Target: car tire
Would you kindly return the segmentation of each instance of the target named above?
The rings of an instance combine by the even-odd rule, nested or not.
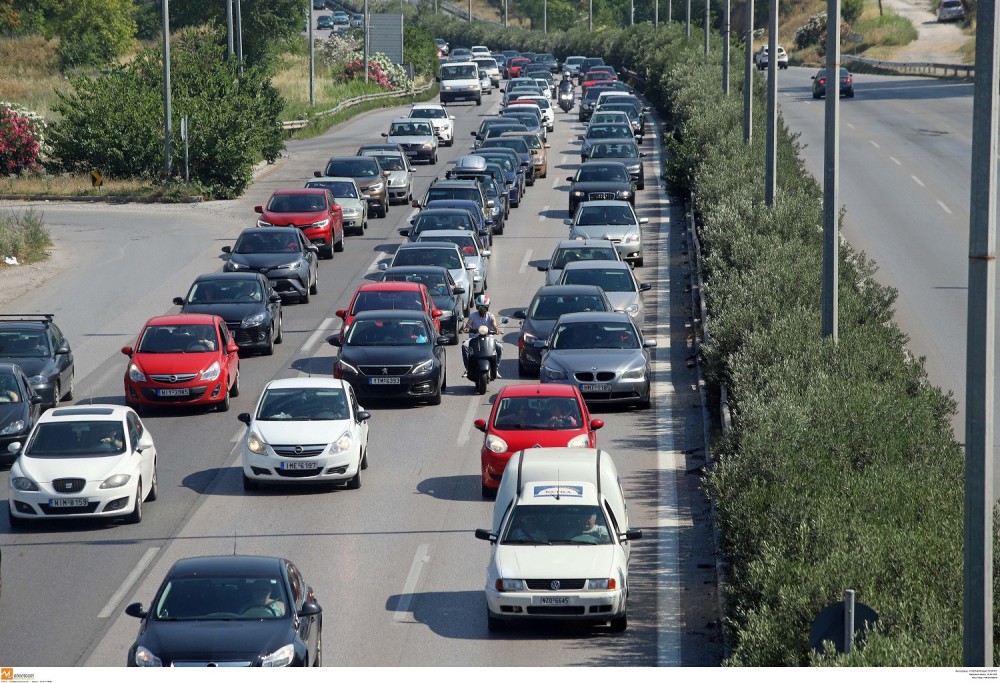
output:
[[[312,663],[312,667],[322,667],[322,627],[320,622],[319,630],[317,631],[316,644],[316,654],[315,658]]]
[[[611,633],[623,633],[627,630],[628,624],[628,620],[627,609],[620,617],[612,618],[609,624]]]
[[[242,478],[243,480],[243,487],[244,491],[255,491],[259,489],[259,484],[257,481],[250,478],[244,473]]]
[[[448,147],[452,147],[454,144],[454,137],[452,137],[446,142],[446,146]]]
[[[340,240],[334,243],[332,250],[330,254],[330,258],[333,258],[333,252],[343,252],[345,248],[345,233],[342,232]]]
[[[368,459],[367,448],[365,448],[359,466],[361,470],[366,470],[369,465]]]
[[[125,516],[124,521],[128,524],[139,524],[142,520],[142,483],[140,479],[137,486],[135,499],[135,503],[133,509],[129,514]]]
[[[334,259],[334,246],[326,245],[321,253],[321,257],[325,259]]]
[[[386,199],[380,212],[380,217],[384,219],[387,215],[389,210],[389,204],[388,199]]]
[[[480,95],[475,101],[475,102],[477,106],[481,106],[482,102],[482,99]]]
[[[821,95],[817,94],[818,93],[813,93],[812,97],[814,98],[812,99],[821,99]]]
[[[435,392],[430,396],[428,401],[429,405],[440,405],[442,401],[442,395],[444,387],[444,381],[442,381],[442,384],[438,386]]]
[[[217,412],[228,412],[230,408],[231,402],[231,397],[229,391],[227,390],[223,399],[217,403],[216,408]]]
[[[644,190],[645,185],[644,180],[645,179],[641,179],[637,185],[637,189],[640,190]]]
[[[346,488],[350,490],[358,490],[361,486],[361,474],[359,469],[355,476],[347,480],[346,484]]]
[[[155,459],[154,459],[152,474],[152,481],[149,492],[146,498],[146,502],[155,502],[158,497],[158,478]]]
[[[232,386],[229,391],[229,395],[234,398],[238,397],[240,394],[240,383],[241,379],[239,370],[237,370],[236,378]]]
[[[271,329],[269,330],[267,344],[264,348],[262,352],[263,355],[268,356],[273,355],[274,351],[274,328],[272,323]]]
[[[446,366],[443,372],[443,376],[441,386],[441,390],[443,391],[447,390],[448,387],[447,382],[447,375]]]
[[[310,285],[305,292],[299,298],[299,303],[304,304],[308,304],[310,301],[310,292],[314,289],[314,285]]]
[[[319,276],[317,271],[315,278],[313,282],[309,287],[308,292],[311,295],[318,294],[318,280]],[[305,302],[308,303],[308,296]]]
[[[644,263],[644,258],[638,258],[634,263],[634,267],[637,268],[643,267]]]
[[[279,344],[283,342],[283,317],[279,313],[277,328],[277,332],[274,341],[275,344]]]
[[[53,391],[53,401],[49,407],[54,409],[58,407],[62,396],[61,387],[61,383],[57,381]]]
[[[504,624],[502,620],[494,616],[487,607],[487,630],[491,633],[497,633],[503,631],[504,627]]]
[[[429,160],[429,165],[436,165],[438,161],[438,157],[436,151],[431,158]]]
[[[71,372],[69,383],[69,387],[63,397],[65,400],[70,401],[74,400],[75,388],[75,373]]]

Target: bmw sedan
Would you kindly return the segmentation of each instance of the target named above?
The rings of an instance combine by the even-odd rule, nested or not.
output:
[[[308,303],[311,295],[318,292],[318,248],[306,240],[297,228],[249,228],[242,232],[233,247],[224,246],[221,251],[227,255],[224,267],[225,272],[256,271],[265,275],[279,294],[293,297],[302,303]]]
[[[627,201],[609,200],[585,201],[578,206],[572,219],[565,219],[564,223],[570,226],[569,239],[577,238],[588,239],[593,238],[610,240],[619,252],[622,260],[633,263],[637,267],[643,266],[644,256],[641,226],[648,223],[648,218],[638,218],[631,204]]]
[[[635,204],[635,190],[627,168],[622,162],[599,160],[581,164],[575,175],[567,178],[571,184],[568,211],[570,216],[574,215],[578,205],[582,202],[597,200],[620,200]]]
[[[540,271],[546,273],[546,284],[550,285],[558,283],[562,275],[562,271],[568,263],[580,260],[588,261],[603,260],[621,261],[620,254],[611,242],[605,239],[574,239],[560,241],[552,253],[548,262],[536,268]]]

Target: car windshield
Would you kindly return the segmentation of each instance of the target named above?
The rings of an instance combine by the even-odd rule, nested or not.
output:
[[[256,421],[305,421],[348,420],[350,415],[344,389],[332,387],[285,387],[266,390],[261,400],[255,417]]]
[[[276,577],[235,577],[195,576],[172,579],[167,582],[151,610],[153,619],[161,621],[202,621],[267,620],[287,618],[289,601],[281,580]]]
[[[580,182],[603,181],[619,181],[626,182],[630,179],[626,168],[622,165],[602,164],[598,165],[582,165],[578,171],[576,180]]]
[[[638,151],[634,143],[595,143],[590,151],[590,158],[638,158]]]
[[[471,79],[478,79],[478,65],[473,63],[472,64],[456,65],[442,65],[440,71],[440,77],[442,81],[448,80]]]
[[[352,316],[369,310],[424,310],[424,304],[419,291],[362,291],[357,294],[350,312]]]
[[[423,265],[440,266],[450,270],[462,270],[464,266],[457,252],[451,249],[441,248],[421,248],[417,249],[399,249],[391,265],[396,266],[402,266]]]
[[[524,125],[531,128],[540,128],[540,121],[537,116],[528,111],[515,111],[506,113],[505,116],[516,119]]]
[[[125,452],[125,432],[123,424],[120,420],[84,420],[68,422],[40,422],[25,449],[25,454],[31,457],[53,457],[66,458],[119,455]]]
[[[297,238],[293,235],[287,233],[267,232],[254,232],[241,235],[232,251],[239,254],[288,253],[301,253],[301,247]]]
[[[422,213],[418,214],[414,222],[413,230],[417,233],[428,230],[463,229],[472,230],[474,229],[471,216],[467,213],[444,214],[434,214],[426,215]]]
[[[575,295],[553,295],[537,295],[530,305],[526,317],[535,320],[556,320],[561,315],[567,313],[591,311],[607,311],[606,307],[602,298],[598,294]]]
[[[383,169],[392,171],[405,170],[403,158],[397,155],[376,155],[376,157],[379,161]]]
[[[625,114],[618,112],[602,111],[593,115],[592,119],[592,123],[628,123],[627,118]]]
[[[355,158],[340,160],[334,160],[329,162],[325,171],[325,175],[330,176],[339,176],[356,178],[359,177],[375,177],[379,175],[379,170],[377,161],[369,157],[355,157]]]
[[[534,150],[542,149],[543,148],[542,144],[539,139],[536,135],[527,135],[523,136],[519,136],[527,142],[529,147]]]
[[[500,542],[501,544],[586,545],[603,545],[612,543],[608,530],[606,518],[600,507],[595,505],[559,505],[519,505],[513,510]],[[547,485],[536,484],[537,489]],[[569,484],[568,488],[579,488]]]
[[[281,194],[272,196],[265,210],[275,213],[282,213],[317,212],[322,211],[326,208],[326,204],[324,196],[320,194]]]
[[[581,226],[602,225],[634,225],[636,221],[629,205],[620,206],[616,205],[594,206],[584,202],[580,207],[576,216],[575,225]]]
[[[0,333],[0,357],[33,358],[45,358],[51,355],[47,336],[44,331],[23,330]]]
[[[427,329],[423,321],[418,319],[394,319],[392,320],[356,320],[351,326],[346,341],[347,345],[354,346],[400,346],[425,345],[430,343],[430,337]]]
[[[484,137],[488,139],[500,137],[504,133],[512,131],[519,131],[527,129],[523,124],[517,123],[515,124],[494,124],[488,127]]]
[[[618,260],[613,246],[601,247],[571,248],[561,249],[557,252],[552,260],[551,268],[556,269],[563,269],[567,263],[582,260]]]
[[[443,109],[415,109],[410,112],[410,118],[429,119],[435,120],[448,118]]]
[[[551,336],[550,349],[556,350],[575,349],[635,349],[639,348],[638,340],[635,331],[630,322],[578,322],[558,325]]]
[[[335,198],[358,198],[356,187],[352,182],[342,181],[327,181],[317,180],[307,182],[307,187],[311,188],[315,187],[328,189]]]
[[[389,136],[430,136],[434,133],[430,124],[424,121],[415,120],[404,122],[397,122],[390,125]]]
[[[452,187],[431,187],[428,191],[425,203],[437,200],[445,200],[452,199],[473,201],[480,205],[481,197],[477,188],[472,188],[460,187],[456,188]]]
[[[218,280],[202,280],[195,282],[187,296],[187,304],[219,304],[258,303],[263,300],[263,291],[259,282],[255,279],[235,280]]]
[[[562,284],[579,284],[596,285],[602,288],[606,292],[632,292],[636,291],[635,285],[629,272],[623,269],[583,268],[564,271]]]
[[[575,399],[566,397],[530,396],[532,397],[506,397],[499,400],[494,419],[493,427],[498,430],[579,429],[582,424],[582,417],[579,404]]]
[[[156,354],[177,353],[203,353],[217,350],[217,334],[213,325],[207,324],[181,324],[177,325],[154,325],[147,327],[144,331],[135,352]]]

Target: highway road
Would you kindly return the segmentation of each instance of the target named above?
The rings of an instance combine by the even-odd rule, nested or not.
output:
[[[262,554],[286,556],[297,564],[325,608],[324,664],[355,666],[637,665],[716,666],[721,660],[714,556],[706,503],[696,475],[704,464],[702,411],[690,359],[687,240],[681,227],[681,210],[651,181],[636,205],[640,216],[648,217],[646,265],[636,276],[655,285],[647,295],[647,336],[657,339],[653,409],[596,411],[608,424],[598,433],[599,445],[613,453],[621,473],[633,525],[644,530],[644,539],[633,544],[629,630],[623,635],[553,624],[488,635],[482,591],[489,548],[472,531],[489,524],[493,504],[480,498],[479,435],[471,421],[488,414],[491,396],[499,385],[516,382],[516,320],[506,326],[503,379],[482,397],[461,376],[461,357],[456,348],[448,349],[448,389],[439,407],[371,403],[370,466],[359,491],[287,487],[246,494],[241,487],[238,444],[244,429],[235,416],[249,409],[270,378],[330,373],[336,351],[322,340],[340,327],[334,313],[394,250],[413,208],[393,206],[386,219],[373,219],[365,236],[348,238],[345,252],[321,263],[319,293],[309,304],[285,307],[284,340],[273,356],[242,358],[242,392],[229,413],[161,412],[144,419],[158,446],[160,496],[137,526],[80,522],[36,526],[14,533],[0,520],[4,589],[0,601],[0,660],[7,666],[121,666],[140,622],[122,614],[129,602],[149,602],[166,569],[178,558],[206,554]],[[220,250],[257,217],[251,209],[279,187],[300,187],[333,154],[352,154],[360,143],[381,141],[379,134],[405,106],[366,113],[314,139],[289,142],[287,157],[264,169],[244,198],[193,205],[95,205],[24,203],[41,210],[69,267],[41,286],[0,307],[1,312],[52,312],[75,348],[77,401],[123,403],[122,380],[127,361],[120,353],[148,317],[176,310],[170,299],[184,294],[195,276],[221,269]],[[579,161],[576,114],[559,114],[551,142],[549,175],[530,189],[495,244],[488,277],[495,311],[507,314],[527,304],[543,277],[535,270],[565,233],[567,179]],[[455,158],[469,151],[480,117],[498,110],[498,92],[479,105],[455,105],[457,140],[436,166],[417,165],[416,196]],[[657,178],[659,159],[652,136],[646,136],[646,178]],[[7,476],[0,478],[0,498],[7,498]]]

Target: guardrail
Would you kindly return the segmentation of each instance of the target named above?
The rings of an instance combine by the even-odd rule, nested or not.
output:
[[[960,72],[964,72],[964,77],[969,78],[974,77],[975,65],[946,64],[927,62],[895,62],[879,60],[849,55],[841,55],[842,61],[852,61],[882,69],[897,71],[904,73],[933,74],[941,72],[946,76],[951,72],[954,77],[958,77]]]
[[[417,88],[364,95],[342,101],[329,110],[315,113],[311,119],[287,121],[282,122],[282,128],[288,132],[289,136],[295,131],[305,127],[314,119],[335,114],[352,106],[366,102],[389,98],[393,99],[400,98],[412,97],[426,92],[436,85],[435,80]]]

